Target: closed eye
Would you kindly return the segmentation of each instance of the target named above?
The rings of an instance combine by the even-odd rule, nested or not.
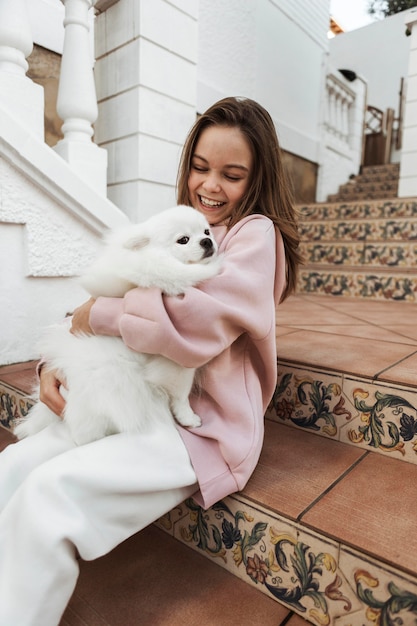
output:
[[[187,236],[183,236],[177,240],[177,243],[181,245],[186,245],[188,243],[189,239],[189,237]]]

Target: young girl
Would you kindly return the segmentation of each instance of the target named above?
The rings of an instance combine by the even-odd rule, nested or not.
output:
[[[205,508],[245,486],[258,461],[263,439],[263,417],[276,383],[275,307],[294,290],[299,261],[297,223],[290,190],[284,173],[274,125],[268,113],[252,99],[226,98],[212,106],[194,125],[185,143],[178,178],[178,203],[191,205],[207,217],[224,258],[221,274],[179,297],[168,297],[156,289],[133,288],[124,298],[98,298],[84,304],[73,313],[72,331],[119,336],[133,350],[165,356],[187,367],[203,367],[201,390],[190,399],[194,410],[202,419],[201,428],[185,429],[171,422],[144,434],[117,434],[78,448],[69,440],[62,422],[6,448],[0,457],[0,626],[56,626],[77,583],[79,557],[90,560],[100,557],[191,495]],[[41,399],[60,416],[66,404],[59,392],[60,373],[41,369]]]

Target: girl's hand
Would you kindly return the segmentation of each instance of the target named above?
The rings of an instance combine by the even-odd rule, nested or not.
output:
[[[61,384],[65,389],[65,381],[56,370],[48,370],[44,366],[40,372],[40,399],[52,412],[61,417],[63,417],[63,412],[66,404],[64,399],[60,392]]]
[[[90,298],[89,300],[77,308],[75,310],[72,317],[72,325],[70,331],[73,335],[80,334],[85,334],[90,335],[94,334],[90,326],[89,321],[90,311],[92,307],[95,302],[95,298]]]

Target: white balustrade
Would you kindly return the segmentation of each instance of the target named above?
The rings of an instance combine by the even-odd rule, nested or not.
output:
[[[91,53],[91,46],[89,12],[95,4],[95,0],[61,0],[65,6],[65,17],[64,21],[65,33],[57,102],[57,111],[63,122],[62,130],[64,137],[54,148],[83,179],[100,193],[106,195],[107,153],[105,149],[100,148],[92,141],[93,131],[93,124],[97,118],[98,112],[93,70],[93,61]]]
[[[6,108],[9,114],[13,115],[30,133],[36,135],[43,140],[44,136],[44,101],[43,88],[27,77],[28,64],[26,58],[32,53],[33,43],[26,4],[26,0],[0,0],[0,92],[1,96],[0,105]]]
[[[349,90],[335,75],[329,74],[326,81],[326,117],[324,121],[324,125],[327,132],[335,137],[339,141],[349,146],[351,134],[350,124],[351,112],[351,108],[354,102],[354,93]]]

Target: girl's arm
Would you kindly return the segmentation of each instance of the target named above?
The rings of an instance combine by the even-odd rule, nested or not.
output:
[[[200,367],[220,353],[245,331],[255,339],[261,339],[267,335],[274,321],[275,308],[273,298],[276,262],[276,246],[275,229],[271,221],[261,216],[253,216],[234,227],[225,237],[223,269],[219,275],[203,283],[197,288],[190,288],[183,296],[173,297],[164,296],[158,289],[132,289],[123,299],[113,298],[99,298],[91,308],[90,325],[96,334],[120,335],[128,346],[134,350],[152,354],[161,354],[187,367]],[[279,235],[280,242],[278,266],[284,272],[285,261],[282,243]]]

